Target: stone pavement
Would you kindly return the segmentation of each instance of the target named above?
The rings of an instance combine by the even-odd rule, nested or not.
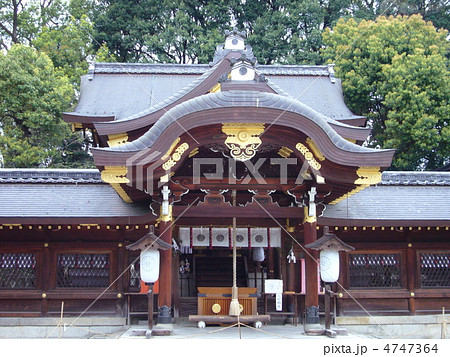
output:
[[[305,334],[302,325],[295,326],[288,324],[275,324],[263,325],[261,329],[256,329],[252,327],[241,326],[240,328],[236,326],[232,327],[227,326],[209,325],[202,329],[198,328],[196,323],[185,321],[173,325],[173,331],[171,335],[167,336],[152,336],[151,339],[162,339],[166,340],[171,339],[259,339],[323,339],[331,341],[339,339],[373,338],[369,336],[350,334],[346,336],[338,336],[335,338],[330,338],[326,336],[310,336]],[[121,339],[145,339],[146,326],[142,325],[133,325],[125,333],[120,336]]]

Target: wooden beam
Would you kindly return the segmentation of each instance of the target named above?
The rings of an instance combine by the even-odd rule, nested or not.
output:
[[[297,207],[272,207],[268,208],[261,206],[252,205],[252,207],[246,207],[218,206],[216,210],[212,205],[208,206],[192,206],[188,208],[188,206],[173,206],[173,213],[174,217],[181,217],[185,218],[198,217],[210,218],[211,217],[219,217],[228,218],[232,217],[249,218],[274,218],[278,219],[283,218],[289,218],[294,219],[303,217],[303,208]]]

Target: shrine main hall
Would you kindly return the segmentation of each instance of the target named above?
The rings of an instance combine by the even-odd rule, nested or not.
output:
[[[331,233],[347,248],[338,251],[340,262],[337,281],[331,285],[333,318],[356,316],[390,316],[438,314],[450,308],[450,172],[410,172],[388,171],[396,150],[374,149],[363,145],[371,133],[365,117],[354,115],[344,103],[341,84],[330,65],[259,65],[243,34],[229,31],[223,45],[218,45],[211,64],[95,63],[82,78],[79,101],[74,110],[63,114],[64,120],[93,138],[92,154],[97,169],[0,169],[0,317],[49,317],[68,316],[118,317],[125,325],[147,318],[147,286],[141,279],[139,250],[128,249],[148,235],[156,237],[167,249],[160,249],[159,276],[153,287],[155,323],[171,323],[208,315],[212,321],[228,316],[234,286],[238,288],[240,316],[260,316],[265,324],[280,318],[307,326],[320,324],[324,313],[324,284],[319,273],[319,250],[313,249],[315,242]]]

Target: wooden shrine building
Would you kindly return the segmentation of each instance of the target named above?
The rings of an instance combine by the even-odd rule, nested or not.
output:
[[[0,316],[57,316],[64,300],[66,314],[89,314],[133,317],[145,311],[141,299],[146,286],[140,282],[138,253],[125,248],[148,233],[152,225],[162,240],[174,247],[161,253],[160,276],[156,287],[155,306],[169,309],[171,318],[200,314],[227,314],[225,304],[213,309],[208,294],[218,300],[227,300],[232,283],[232,221],[237,222],[237,282],[244,314],[292,314],[308,324],[319,323],[322,301],[316,251],[303,248],[321,237],[325,225],[355,251],[341,253],[340,279],[334,286],[337,315],[437,313],[450,307],[450,172],[388,172],[395,150],[378,150],[361,146],[370,134],[364,117],[356,116],[345,106],[339,79],[334,77],[333,66],[259,65],[241,33],[229,32],[223,45],[218,46],[211,64],[126,64],[96,63],[82,79],[79,104],[63,118],[77,130],[89,131],[96,142],[92,152],[98,170],[0,169]],[[274,309],[274,297],[264,291],[266,279],[283,281],[282,312]]]

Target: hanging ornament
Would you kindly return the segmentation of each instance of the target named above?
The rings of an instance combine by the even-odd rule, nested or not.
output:
[[[257,247],[252,249],[253,253],[253,260],[257,262],[261,262],[264,261],[265,257],[264,250],[262,247]]]
[[[289,263],[294,263],[295,265],[296,261],[296,258],[293,250],[292,247],[287,257]]]

